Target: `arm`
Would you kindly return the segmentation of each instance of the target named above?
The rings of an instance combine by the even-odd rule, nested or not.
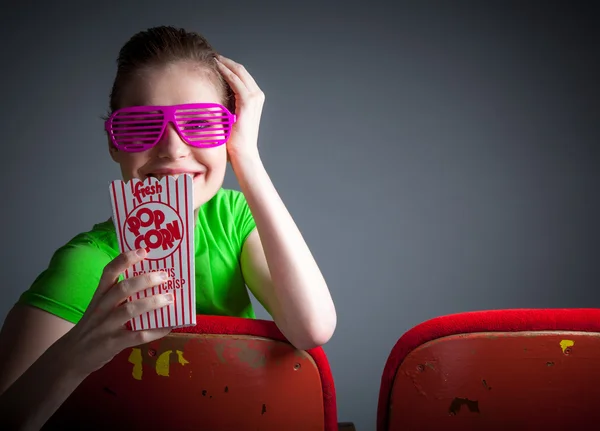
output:
[[[169,328],[129,331],[123,325],[132,318],[145,312],[161,308],[173,302],[172,294],[159,294],[129,302],[125,300],[132,295],[166,281],[159,273],[144,274],[119,282],[119,275],[144,259],[146,255],[144,249],[120,254],[105,267],[97,288],[85,313],[76,325],[31,307],[15,307],[10,313],[0,333],[0,412],[0,429],[39,430],[66,399],[90,373],[100,368],[125,348],[149,342],[161,338],[170,332]]]
[[[336,312],[328,287],[312,255],[299,230],[279,196],[263,165],[258,153],[258,132],[265,96],[252,77],[243,66],[229,59],[219,56],[216,60],[221,73],[234,92],[237,119],[227,144],[227,150],[230,162],[256,223],[257,231],[250,235],[242,250],[242,271],[247,284],[252,292],[265,306],[282,332],[294,346],[300,349],[306,349],[326,343],[333,334],[336,324]]]
[[[241,182],[241,187],[257,225],[257,229],[252,232],[246,241],[242,251],[242,271],[248,287],[271,315],[282,332],[295,347],[302,350],[325,344],[331,337],[336,327],[336,311],[326,283],[303,237],[270,181],[260,162],[239,163],[232,161],[237,177],[248,180]]]
[[[2,429],[39,429],[84,378],[72,372],[73,368],[66,363],[61,355],[60,340],[74,325],[67,321],[34,307],[17,305],[9,313],[0,333],[0,375],[0,416]]]
[[[0,384],[0,394],[4,393],[7,388],[14,382],[53,344],[71,329],[74,325],[70,322],[34,307],[23,305],[16,305],[11,309],[6,318],[0,333]]]

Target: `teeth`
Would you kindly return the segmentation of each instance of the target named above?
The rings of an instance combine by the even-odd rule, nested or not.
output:
[[[150,174],[147,176],[154,178],[155,178],[160,181],[161,180],[165,177],[167,176],[171,176],[172,177],[176,180],[179,176],[180,174],[167,175],[163,174]]]

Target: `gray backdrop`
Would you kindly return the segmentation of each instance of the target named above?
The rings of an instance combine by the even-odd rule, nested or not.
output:
[[[106,110],[118,49],[133,33],[154,25],[170,24],[200,31],[224,54],[246,65],[267,94],[260,144],[267,169],[311,247],[329,283],[339,313],[337,332],[326,348],[336,382],[340,420],[353,420],[361,430],[374,430],[380,376],[388,353],[399,336],[419,322],[443,314],[472,310],[517,307],[594,307],[599,306],[597,248],[599,236],[599,76],[597,19],[590,2],[469,2],[465,1],[361,2],[211,2],[173,1],[80,2],[65,7],[41,2],[4,7],[0,15],[2,50],[0,125],[3,161],[1,171],[4,288],[0,308],[2,320],[20,294],[46,266],[54,250],[76,234],[111,216],[107,184],[120,173],[109,157],[100,117]],[[230,170],[225,186],[238,188]]]

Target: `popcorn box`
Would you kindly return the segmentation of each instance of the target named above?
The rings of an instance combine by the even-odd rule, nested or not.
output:
[[[117,180],[110,183],[110,191],[114,222],[121,252],[145,248],[148,254],[144,260],[123,274],[126,279],[148,272],[165,271],[171,277],[168,281],[131,296],[128,301],[163,293],[170,291],[174,294],[174,302],[168,306],[148,312],[130,320],[132,330],[139,330],[155,328],[192,326],[196,324],[196,302],[195,287],[193,181],[191,175],[185,174],[177,177],[165,176],[160,180],[150,177],[145,180],[133,179],[128,182]]]

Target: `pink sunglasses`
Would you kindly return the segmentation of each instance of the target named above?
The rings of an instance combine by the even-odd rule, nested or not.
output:
[[[166,106],[137,106],[123,108],[115,111],[105,122],[105,128],[112,142],[117,149],[128,152],[138,152],[148,150],[157,144],[163,135],[168,123],[173,124],[180,137],[189,145],[201,148],[210,148],[225,144],[229,138],[232,126],[236,121],[236,116],[225,107],[219,104],[211,103],[197,103]]]

